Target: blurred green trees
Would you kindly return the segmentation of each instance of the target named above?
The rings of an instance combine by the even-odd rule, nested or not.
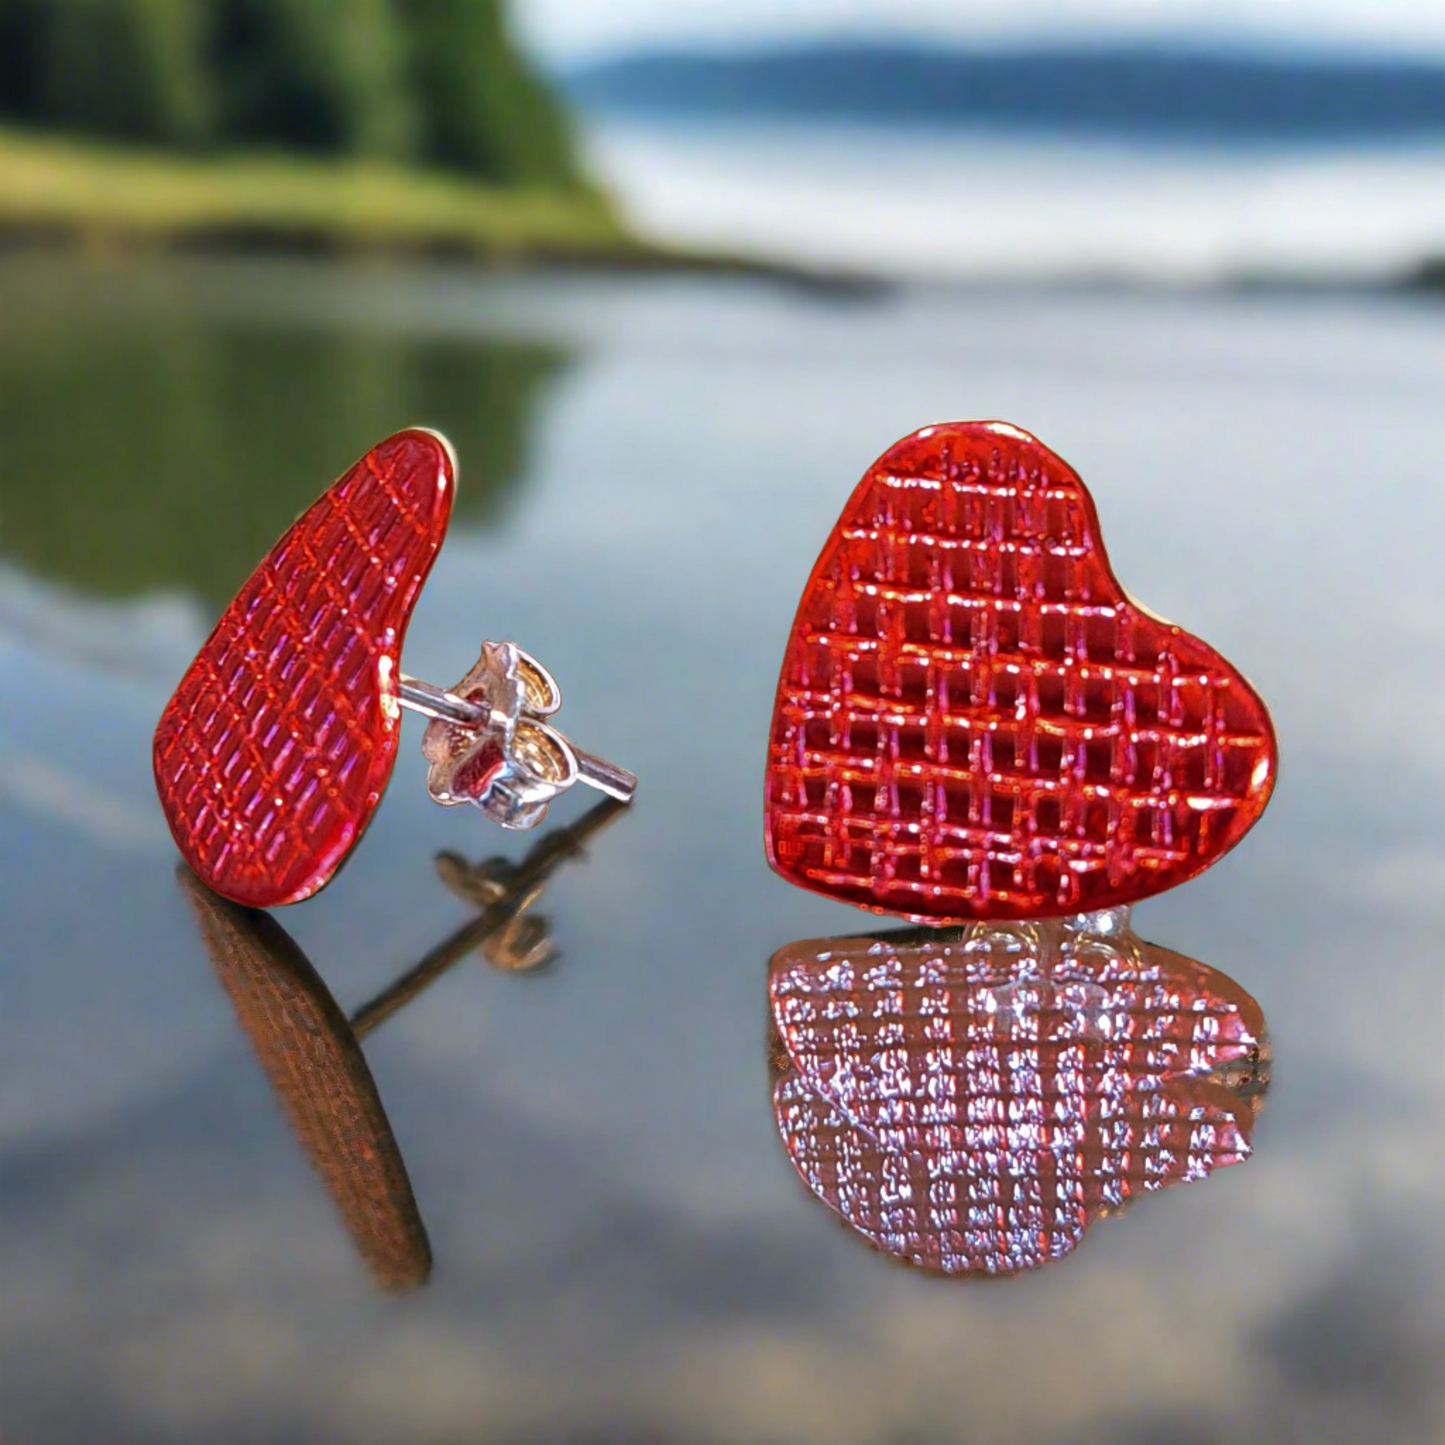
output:
[[[565,111],[513,45],[505,24],[504,0],[0,0],[0,118],[35,127],[185,149],[259,147],[415,161],[467,172],[494,184],[578,187],[583,184]]]

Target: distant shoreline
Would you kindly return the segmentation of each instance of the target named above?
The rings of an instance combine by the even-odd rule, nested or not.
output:
[[[0,251],[21,247],[72,248],[96,253],[168,250],[247,254],[264,253],[369,255],[453,261],[491,267],[567,267],[754,275],[813,289],[849,292],[883,286],[881,279],[840,269],[818,268],[645,239],[629,228],[604,190],[497,189],[455,174],[361,161],[326,161],[283,154],[222,154],[205,158],[0,127]]]
[[[321,160],[278,153],[236,153],[197,157],[47,133],[0,129],[0,234],[105,245],[238,245],[453,253],[497,260],[553,255],[642,261],[655,249],[631,235],[601,190],[500,189],[448,173],[357,160]]]
[[[593,112],[661,118],[848,120],[866,124],[991,125],[1018,135],[1122,138],[1131,141],[1229,144],[1428,140],[1445,139],[1445,63],[1433,60],[1179,47],[1177,43],[1015,45],[976,49],[898,41],[833,39],[717,50],[644,50],[579,66],[558,79],[573,103]]]
[[[201,158],[0,128],[0,253],[21,248],[68,249],[97,254],[153,251],[365,255],[506,267],[675,272],[751,276],[829,294],[865,295],[908,284],[907,278],[845,266],[817,265],[647,239],[632,232],[601,188],[574,192],[497,190],[455,175],[366,162],[322,161],[276,154],[233,154]],[[1444,252],[1373,284],[1267,272],[1219,277],[1208,289],[1313,292],[1445,291]],[[1055,276],[1029,280],[982,275],[952,283],[963,286],[1058,286],[1124,290],[1201,289],[1198,283],[1171,284],[1151,278],[1062,270]]]

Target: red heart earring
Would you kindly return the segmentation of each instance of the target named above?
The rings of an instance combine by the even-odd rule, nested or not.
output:
[[[1267,709],[1245,679],[1208,645],[1129,600],[1110,569],[1092,499],[1076,472],[1029,434],[1007,424],[974,422],[930,426],[899,442],[872,465],[847,504],[807,582],[784,657],[772,727],[764,815],[769,862],[788,881],[871,910],[934,924],[1049,917],[1127,905],[1196,876],[1236,843],[1264,811],[1277,769],[1277,745]]]
[[[557,684],[542,666],[511,643],[485,643],[477,666],[450,692],[401,674],[400,653],[407,624],[447,529],[456,482],[456,459],[444,437],[416,428],[387,438],[348,469],[272,548],[228,607],[167,705],[155,732],[153,760],[159,796],[176,843],[194,873],[214,891],[245,905],[267,907],[304,900],[329,880],[362,834],[390,779],[399,739],[400,709],[409,707],[431,718],[424,742],[431,796],[442,804],[473,803],[506,828],[528,828],[540,822],[551,800],[579,780],[626,802],[637,786],[634,775],[576,748],[546,722],[562,701]]]

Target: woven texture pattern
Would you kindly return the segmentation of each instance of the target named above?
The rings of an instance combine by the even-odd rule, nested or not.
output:
[[[1056,924],[1012,939],[906,945],[828,940],[792,945],[775,956],[770,980],[774,1020],[784,1059],[773,1101],[780,1134],[799,1173],[812,1191],[876,1246],[913,1264],[946,1273],[1011,1273],[1071,1252],[1095,1218],[1139,1193],[1198,1178],[1248,1156],[1250,1127],[1267,1057],[1262,1016],[1253,1000],[1230,980],[1194,962],[1124,935],[1075,946]]]
[[[1266,708],[1242,677],[1203,642],[1131,604],[1110,571],[1092,502],[1077,474],[1033,438],[1001,423],[959,423],[929,428],[897,444],[869,470],[844,511],[807,584],[784,658],[771,735],[765,826],[770,862],[789,881],[871,909],[929,922],[1042,917],[1129,904],[1199,873],[1237,841],[1262,812],[1273,784],[1277,749]]]
[[[391,775],[398,739],[397,673],[406,625],[445,533],[455,488],[446,444],[426,431],[399,432],[368,453],[311,507],[266,556],[225,612],[162,714],[154,740],[155,778],[165,814],[182,855],[202,881],[231,900],[259,907],[290,903],[311,895],[329,879],[366,826]]]
[[[399,1289],[419,1285],[430,1273],[431,1253],[405,1166],[366,1061],[346,1019],[314,969],[283,929],[271,917],[227,903],[186,872],[181,876],[216,971],[291,1126],[324,1183],[358,1249],[382,1285]]]

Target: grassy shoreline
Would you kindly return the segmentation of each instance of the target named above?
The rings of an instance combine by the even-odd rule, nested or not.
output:
[[[104,251],[184,249],[309,251],[455,259],[483,264],[548,265],[749,274],[829,292],[871,292],[889,288],[880,277],[648,241],[633,234],[602,189],[501,189],[452,173],[374,161],[322,159],[275,153],[222,153],[195,156],[0,127],[0,245],[37,242]],[[1310,291],[1373,290],[1445,293],[1445,256],[1425,258],[1393,279],[1362,286],[1277,275],[1242,275],[1215,283],[1223,289]],[[1129,285],[1118,277],[1056,277],[1056,283]]]
[[[282,251],[435,258],[489,265],[545,265],[750,275],[827,293],[873,291],[882,284],[874,277],[745,257],[723,251],[648,241],[632,232],[602,188],[499,188],[448,172],[375,161],[313,158],[279,153],[223,153],[193,156],[0,126],[0,246],[39,243],[106,252],[157,250]]]
[[[569,260],[630,265],[687,264],[689,257],[633,237],[602,191],[497,189],[456,175],[378,162],[316,159],[276,154],[183,155],[0,128],[0,236],[72,241],[99,247],[245,245],[452,255],[490,261]],[[720,259],[697,256],[698,265]]]

